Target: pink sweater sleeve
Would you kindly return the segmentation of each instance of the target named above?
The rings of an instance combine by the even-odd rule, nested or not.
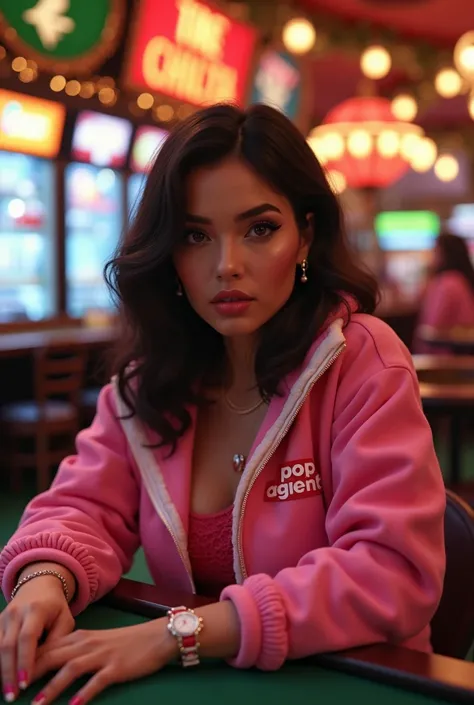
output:
[[[330,546],[312,551],[302,558],[296,567],[283,570],[273,578],[266,575],[252,575],[241,585],[228,586],[220,598],[232,600],[239,614],[242,631],[241,649],[233,664],[238,667],[257,666],[265,670],[278,669],[286,660],[378,642],[400,643],[420,633],[430,622],[441,596],[445,564],[443,526],[445,491],[433,447],[431,432],[421,409],[414,373],[405,367],[391,367],[380,370],[337,400],[333,424],[332,469],[333,495],[327,512],[326,527]]]
[[[96,418],[90,428],[79,433],[77,439],[77,455],[65,458],[50,489],[32,500],[25,510],[18,529],[0,554],[0,579],[5,598],[9,598],[19,573],[29,563],[37,561],[54,561],[67,567],[76,577],[78,588],[71,607],[74,614],[80,613],[90,602],[101,597],[116,585],[122,574],[129,569],[139,542],[137,520],[139,500],[139,491],[127,454],[127,444],[116,416],[112,389],[110,384],[101,391]]]

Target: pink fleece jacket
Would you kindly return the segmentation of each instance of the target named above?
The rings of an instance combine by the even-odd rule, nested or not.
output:
[[[241,622],[241,648],[233,665],[277,670],[285,660],[377,642],[389,642],[430,651],[430,622],[441,596],[445,564],[443,528],[445,492],[428,425],[421,409],[417,381],[408,351],[389,327],[373,316],[356,314],[344,330],[341,319],[332,322],[310,350],[303,365],[285,380],[283,397],[273,397],[252,449],[235,498],[233,517],[233,541],[236,584],[226,588],[219,599],[233,601]],[[77,436],[77,455],[65,459],[50,490],[35,498],[28,506],[17,531],[0,555],[0,577],[5,595],[9,596],[19,572],[31,561],[50,560],[63,564],[75,574],[79,586],[72,607],[75,614],[112,589],[131,565],[134,553],[141,542],[154,583],[181,590],[194,590],[187,545],[194,424],[181,440],[174,456],[144,446],[155,436],[136,419],[117,420],[124,407],[112,383],[102,390],[93,426]]]

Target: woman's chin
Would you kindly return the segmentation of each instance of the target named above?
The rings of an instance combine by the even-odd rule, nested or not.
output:
[[[225,337],[232,337],[252,335],[258,331],[262,324],[255,321],[247,317],[243,316],[238,318],[221,319],[217,320],[209,321],[210,325],[219,333]]]

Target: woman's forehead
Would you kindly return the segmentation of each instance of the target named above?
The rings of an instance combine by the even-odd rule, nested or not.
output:
[[[289,207],[287,200],[284,196],[276,191],[273,187],[242,161],[236,158],[229,158],[215,165],[200,168],[192,172],[187,179],[186,188],[186,194],[187,208],[197,213],[197,209],[203,209],[215,211],[229,210],[239,213],[250,209],[261,203],[267,202],[284,209]]]

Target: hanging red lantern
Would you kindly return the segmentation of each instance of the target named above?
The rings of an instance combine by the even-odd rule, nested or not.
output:
[[[423,136],[423,129],[411,123],[398,121],[392,111],[390,100],[380,97],[355,97],[340,104],[329,112],[321,125],[315,128],[310,134],[308,142],[328,171],[342,174],[348,186],[354,188],[381,188],[394,184],[410,167],[410,162],[416,151],[417,144]]]

